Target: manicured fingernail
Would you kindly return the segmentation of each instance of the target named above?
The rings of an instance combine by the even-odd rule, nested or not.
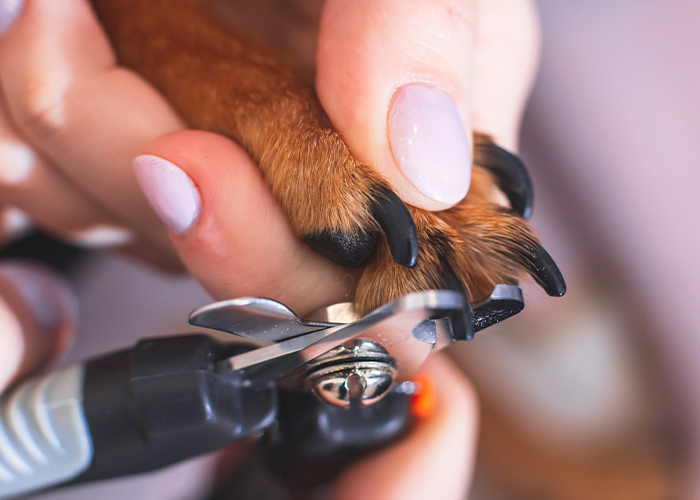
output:
[[[448,96],[437,88],[416,84],[401,87],[394,96],[389,116],[389,142],[393,156],[404,174],[417,189],[430,198],[448,204],[458,203],[465,196],[469,187],[471,175],[471,158],[467,134],[459,112]]]
[[[8,205],[0,213],[0,241],[6,244],[17,239],[31,231],[32,225],[30,218],[24,211],[16,207]]]
[[[36,164],[36,156],[31,148],[18,142],[9,140],[2,140],[0,143],[0,183],[9,186],[15,186],[20,184],[26,180]]]
[[[74,323],[77,319],[78,309],[77,298],[72,290],[62,277],[44,266],[17,261],[6,261],[0,265],[0,277],[11,283],[31,310],[34,317],[41,326],[47,329],[56,329],[70,322]]]
[[[139,183],[153,209],[163,221],[174,233],[181,235],[185,233],[198,218],[201,204],[199,192],[189,176],[182,170],[171,162],[152,155],[143,155],[135,159],[134,168]]]
[[[69,235],[66,239],[71,243],[77,246],[88,249],[103,249],[124,246],[130,243],[134,240],[134,235],[130,230],[120,227],[108,225],[99,225],[77,231]]]
[[[22,9],[25,0],[0,0],[0,35],[5,33],[18,17]]]

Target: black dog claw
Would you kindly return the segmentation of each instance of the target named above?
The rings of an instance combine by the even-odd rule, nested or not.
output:
[[[496,177],[499,187],[508,198],[512,209],[526,220],[530,219],[533,210],[534,196],[532,181],[524,164],[517,156],[492,143],[476,143],[475,148],[475,157],[479,159],[478,165],[488,170]]]
[[[549,296],[560,297],[564,295],[566,291],[566,283],[558,267],[550,255],[540,245],[527,257],[531,268],[527,270],[535,280],[545,291]]]
[[[399,264],[406,267],[412,267],[416,264],[418,256],[418,237],[415,223],[409,211],[401,199],[390,188],[382,188],[377,192],[372,209],[373,215],[385,236],[393,259]]]

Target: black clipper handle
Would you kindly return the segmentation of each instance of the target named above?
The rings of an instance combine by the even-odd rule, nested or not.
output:
[[[230,472],[208,500],[226,500],[232,498],[239,500],[288,500],[306,498],[327,498],[319,492],[329,491],[327,487],[342,469],[366,454],[397,441],[409,431],[413,424],[413,418],[410,407],[411,396],[395,389],[381,400],[367,407],[346,409],[337,408],[319,400],[309,392],[279,390],[280,405],[278,425],[273,427],[251,456],[242,464]]]
[[[278,397],[274,382],[256,386],[244,383],[235,373],[222,374],[216,371],[217,361],[249,348],[240,346],[226,348],[203,334],[143,340],[134,347],[24,381],[0,399],[0,499],[63,485],[152,471],[180,461],[221,448],[235,441],[261,432],[273,422],[277,415]]]
[[[235,353],[203,334],[141,340],[134,348],[91,361],[86,364],[84,392],[84,409],[94,448],[94,454],[89,468],[76,478],[76,483],[152,471],[198,455],[219,449],[235,441],[261,432],[275,420],[277,412],[277,392],[273,381],[261,387],[247,387],[234,373],[222,374],[216,372],[216,362]],[[238,346],[239,353],[247,350]]]

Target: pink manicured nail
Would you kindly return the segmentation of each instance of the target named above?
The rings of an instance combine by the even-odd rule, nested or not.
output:
[[[63,278],[50,269],[40,265],[27,263],[20,261],[5,261],[0,266],[0,277],[10,282],[31,310],[34,317],[41,326],[48,329],[56,329],[68,323],[76,323],[78,313],[78,303],[75,294]]]
[[[459,112],[447,95],[437,88],[416,84],[401,87],[395,94],[389,116],[389,143],[395,160],[411,183],[420,191],[431,199],[449,204],[457,203],[466,196],[469,187],[471,175],[471,158],[467,134]]]
[[[18,17],[22,9],[24,1],[22,0],[0,0],[0,35],[5,33]]]
[[[188,175],[181,169],[169,161],[150,155],[143,155],[135,159],[134,168],[139,183],[153,209],[168,227],[178,235],[182,235],[191,227],[198,217],[201,203],[198,190]]]

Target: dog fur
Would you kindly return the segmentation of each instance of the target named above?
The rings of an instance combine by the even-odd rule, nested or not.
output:
[[[133,69],[153,84],[170,102],[189,126],[226,135],[242,146],[256,162],[274,196],[286,213],[294,231],[300,237],[329,231],[345,235],[378,234],[378,244],[369,261],[363,267],[355,294],[355,306],[362,314],[412,291],[447,287],[450,271],[459,279],[472,303],[488,295],[496,284],[515,282],[525,273],[537,274],[532,255],[542,249],[525,220],[513,211],[496,204],[497,181],[476,153],[470,192],[457,206],[439,213],[409,207],[418,231],[419,257],[413,269],[395,263],[371,213],[373,197],[388,184],[372,168],[357,161],[330,124],[313,91],[272,50],[223,24],[201,0],[93,0],[93,5],[112,42],[120,64]],[[476,133],[475,144],[490,144],[489,137]]]

